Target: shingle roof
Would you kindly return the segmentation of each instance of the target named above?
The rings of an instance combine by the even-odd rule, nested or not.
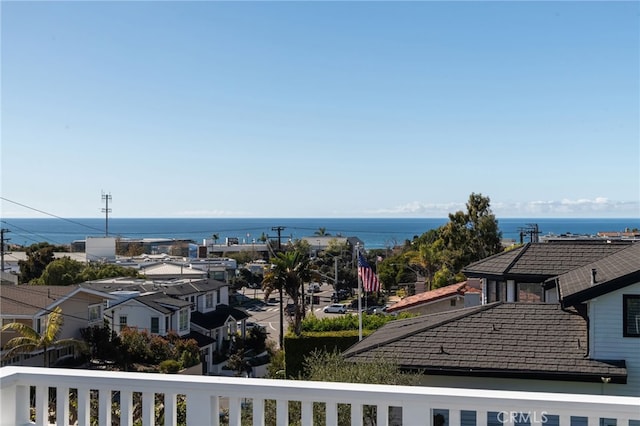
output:
[[[471,264],[464,268],[463,273],[469,277],[478,277],[490,275],[495,276],[534,276],[539,278],[546,279],[569,271],[600,259],[627,247],[630,243],[617,242],[609,243],[605,240],[600,241],[568,241],[537,243],[528,243],[518,248],[506,252],[500,253]]]
[[[215,311],[204,313],[197,311],[191,313],[191,322],[205,329],[210,330],[221,327],[225,324],[228,318],[231,317],[238,321],[248,318],[249,316],[246,312],[229,306],[221,304],[217,306]]]
[[[344,356],[353,361],[364,362],[380,358],[391,359],[405,369],[423,370],[426,374],[445,374],[585,381],[601,381],[601,377],[610,377],[613,383],[626,383],[626,369],[623,361],[599,361],[588,358],[587,325],[585,319],[574,310],[563,311],[558,304],[534,303],[496,303],[391,322],[344,352]]]
[[[468,291],[472,291],[477,290],[468,286],[467,281],[453,284],[407,297],[387,308],[387,312],[394,312],[432,302],[449,297],[457,295],[463,295]]]
[[[193,339],[197,342],[199,348],[202,348],[209,345],[213,343],[215,343],[215,339],[197,332],[192,330],[189,334],[180,337],[184,340]]]
[[[78,288],[75,286],[44,286],[22,285],[7,285],[0,285],[0,295],[2,316],[16,315],[20,316],[27,315],[33,315],[58,300],[68,295]]]
[[[560,297],[564,306],[582,302],[606,293],[640,281],[640,243],[636,243],[621,250],[586,265],[563,274],[556,278],[560,292]],[[595,270],[595,283],[591,285],[592,275],[592,270]]]

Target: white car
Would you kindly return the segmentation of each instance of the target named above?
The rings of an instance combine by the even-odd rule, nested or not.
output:
[[[347,305],[345,304],[332,304],[327,306],[322,310],[326,313],[339,313],[343,314],[346,313],[347,309]]]

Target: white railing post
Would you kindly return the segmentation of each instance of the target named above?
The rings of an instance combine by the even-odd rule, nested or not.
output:
[[[402,425],[408,425],[419,424],[427,426],[431,426],[431,413],[429,407],[425,405],[412,402],[406,402],[402,407]],[[449,424],[454,425],[454,422]]]
[[[35,414],[35,424],[38,425],[44,426],[48,425],[48,387],[40,385],[41,386],[36,386],[35,399],[36,397]]]
[[[384,404],[378,404],[376,408],[377,425],[386,426],[388,426],[389,423],[388,418],[389,420],[388,411],[388,405]]]
[[[130,390],[120,390],[120,426],[133,426],[133,392]]]
[[[142,426],[153,426],[155,423],[155,409],[154,411],[155,403],[155,392],[142,392]]]
[[[213,426],[219,426],[220,422],[220,398],[218,395],[214,395],[209,398],[210,402],[210,416]]]
[[[211,425],[213,421],[211,408],[212,406],[210,394],[205,392],[195,392],[186,394],[187,416],[187,424],[189,425],[193,424],[205,426]],[[220,414],[216,414],[216,418],[218,418]]]
[[[264,403],[264,399],[254,397],[252,400],[253,420],[253,426],[265,426]]]
[[[240,398],[236,397],[229,397],[229,426],[241,426],[241,402]]]
[[[98,390],[99,394],[99,426],[108,426],[112,425],[111,416],[111,390],[109,389],[101,388]]]
[[[170,392],[164,392],[164,425],[166,426],[177,425],[177,394]]]
[[[276,402],[276,426],[288,426],[288,400],[282,400],[278,399]]]
[[[351,405],[351,426],[362,426],[363,424],[363,407],[361,402],[352,402]],[[406,424],[410,424],[412,423],[408,423]]]
[[[306,400],[301,402],[301,422],[302,426],[313,426],[313,402]]]
[[[488,421],[487,417],[487,412],[488,411],[480,409],[476,410],[476,426],[487,426]]]
[[[78,414],[78,425],[87,425],[91,424],[90,419],[90,389],[85,387],[78,387],[77,390]]]
[[[337,426],[338,424],[338,412],[337,403],[335,402],[327,402],[325,405],[326,425],[329,426]]]
[[[56,388],[56,425],[61,426],[65,426],[69,425],[70,421],[70,406],[69,387],[65,386],[61,386]]]

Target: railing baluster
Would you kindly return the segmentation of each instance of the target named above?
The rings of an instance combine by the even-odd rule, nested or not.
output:
[[[133,426],[133,392],[130,390],[120,390],[120,426]]]
[[[326,416],[326,425],[329,426],[337,426],[338,422],[338,414],[337,403],[335,402],[328,402],[325,404]]]
[[[388,409],[388,405],[384,404],[378,404],[376,409],[377,425],[386,426],[388,426],[389,423],[388,418],[389,420]]]
[[[361,403],[359,402],[355,402],[351,403],[351,426],[362,426],[363,424],[363,407]],[[405,423],[409,425],[413,423]]]
[[[214,422],[214,418],[212,418],[212,399],[210,394],[205,392],[194,392],[186,395],[187,413],[187,424],[190,425],[194,424],[196,425],[209,426]],[[219,413],[216,413],[215,420],[217,425],[219,421]]]
[[[301,402],[301,422],[303,426],[309,426],[313,425],[313,402],[306,400]]]
[[[420,404],[413,402],[415,403],[405,403],[402,407],[402,424],[405,425],[422,424],[420,425],[430,426],[431,420],[430,410],[428,406],[424,404]]]
[[[142,422],[143,426],[150,426],[154,425],[155,421],[155,414],[154,410],[155,400],[155,393],[146,391],[142,393]]]
[[[476,410],[476,426],[487,426],[487,414],[488,414],[486,410]]]
[[[35,424],[38,425],[44,426],[48,425],[48,387],[40,385],[41,386],[36,386],[35,397]]]
[[[168,426],[177,425],[177,394],[169,392],[164,392],[164,425]]]
[[[56,388],[56,426],[68,426],[70,423],[70,406],[69,387],[62,386]]]
[[[216,395],[209,397],[210,403],[210,417],[213,425],[215,426],[219,426],[220,422],[220,397]]]
[[[241,402],[240,398],[236,397],[229,397],[229,426],[241,426]]]
[[[77,391],[78,393],[78,425],[87,425],[91,424],[90,419],[90,389],[85,387],[78,387]]]
[[[262,398],[258,398],[254,397],[252,401],[253,409],[253,426],[265,426],[264,404],[264,400]]]
[[[110,389],[102,388],[98,389],[99,395],[99,426],[112,426],[111,413],[111,395],[112,393]]]
[[[461,414],[460,409],[449,409],[449,425],[460,425],[461,423]]]
[[[276,426],[288,426],[289,421],[288,420],[288,400],[282,400],[278,399],[276,402]]]

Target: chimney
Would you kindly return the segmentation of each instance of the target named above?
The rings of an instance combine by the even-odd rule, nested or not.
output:
[[[597,283],[596,278],[597,270],[594,268],[592,268],[591,271],[591,285],[593,285]]]

